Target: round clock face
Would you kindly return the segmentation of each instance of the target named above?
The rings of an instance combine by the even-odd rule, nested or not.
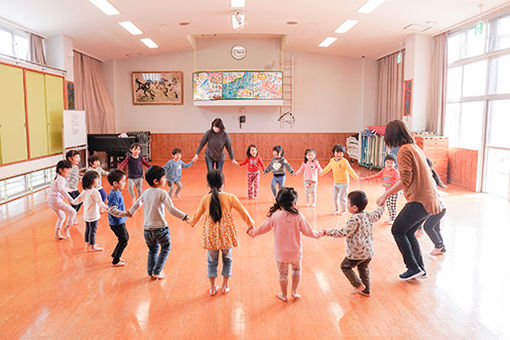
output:
[[[239,60],[243,59],[246,55],[246,49],[244,46],[240,45],[236,45],[232,47],[231,53],[233,58],[237,60]]]

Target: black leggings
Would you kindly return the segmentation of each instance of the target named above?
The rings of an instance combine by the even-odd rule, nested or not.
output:
[[[400,212],[393,223],[391,231],[399,249],[403,257],[404,262],[408,270],[425,269],[421,252],[420,247],[415,235],[416,230],[420,227],[423,222],[429,215],[421,203],[415,202],[408,202]]]
[[[446,214],[446,209],[444,209],[439,213],[428,217],[424,224],[425,231],[431,240],[434,244],[435,248],[439,249],[444,247],[443,239],[440,230],[440,224],[442,217]]]

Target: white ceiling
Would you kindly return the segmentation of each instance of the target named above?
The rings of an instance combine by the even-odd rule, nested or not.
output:
[[[122,14],[115,16],[107,16],[87,0],[0,0],[0,17],[15,23],[47,37],[64,33],[73,39],[75,48],[105,60],[123,58],[128,54],[153,55],[192,49],[185,35],[215,34],[232,34],[231,19],[232,10],[229,0],[109,0]],[[371,14],[358,14],[357,10],[367,0],[246,0],[246,7],[241,11],[246,15],[247,25],[239,34],[288,34],[286,50],[301,51],[342,56],[376,58],[395,50],[404,39],[413,32],[402,29],[409,24],[426,24],[431,21],[432,28],[425,33],[433,35],[480,13],[479,5],[482,1],[484,11],[510,3],[506,0],[387,0]],[[145,33],[141,36],[131,36],[117,22],[131,20]],[[346,34],[334,34],[334,30],[347,19],[356,19],[360,22]],[[156,49],[149,49],[139,41],[139,37],[151,37],[160,47]],[[318,44],[327,36],[338,36],[338,40],[328,48],[319,48]],[[290,20],[297,21],[298,25],[290,26],[285,23]],[[181,21],[191,22],[189,26],[178,26]]]

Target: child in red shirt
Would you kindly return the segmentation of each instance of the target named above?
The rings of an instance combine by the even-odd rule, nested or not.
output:
[[[258,195],[259,183],[260,177],[259,166],[263,170],[265,167],[262,160],[258,154],[258,150],[255,145],[251,144],[248,148],[246,153],[247,157],[244,161],[238,164],[241,166],[248,164],[248,199],[257,199]]]
[[[383,178],[383,187],[385,187],[385,190],[389,190],[399,179],[399,171],[395,168],[396,162],[396,157],[392,154],[386,155],[384,160],[385,166],[381,171],[374,175],[362,178],[361,181],[368,181],[373,180],[377,178]],[[392,224],[396,217],[397,211],[397,202],[399,194],[397,191],[397,193],[389,196],[386,203],[390,218],[386,223]]]

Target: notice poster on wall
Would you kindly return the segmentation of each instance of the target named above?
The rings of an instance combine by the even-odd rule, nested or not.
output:
[[[412,92],[413,80],[411,79],[409,80],[405,80],[404,83],[404,90],[403,111],[403,116],[411,116],[412,110]]]

